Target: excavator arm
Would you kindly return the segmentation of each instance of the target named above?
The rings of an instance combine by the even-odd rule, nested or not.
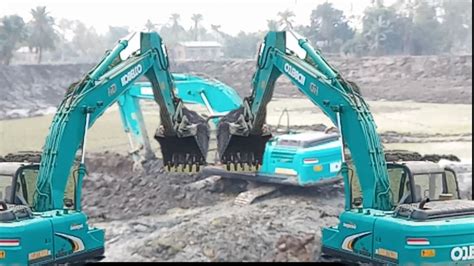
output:
[[[302,93],[325,113],[339,129],[342,137],[343,145],[349,149],[359,178],[363,196],[363,206],[386,210],[392,209],[390,197],[389,182],[384,155],[380,139],[376,131],[376,126],[368,106],[358,92],[354,84],[344,79],[341,74],[326,62],[319,52],[314,50],[306,40],[295,33],[288,32],[268,32],[260,49],[257,66],[257,70],[253,78],[253,88],[251,96],[244,99],[243,105],[238,109],[230,113],[219,122],[218,131],[218,148],[220,159],[223,164],[249,164],[253,166],[261,161],[265,144],[271,134],[265,124],[266,106],[271,99],[276,81],[280,75],[285,75]],[[349,180],[347,162],[343,161],[342,174],[347,184]],[[346,208],[350,206],[349,197],[346,196]],[[346,185],[346,195],[351,194],[348,185]],[[290,49],[291,43],[295,49]]]
[[[201,74],[197,75],[185,74],[171,74],[176,87],[176,95],[186,104],[197,104],[205,107],[208,111],[208,119],[217,124],[218,118],[237,108],[242,104],[242,100],[238,94],[234,89],[219,81]],[[154,100],[154,95],[150,82],[136,82],[131,87],[119,97],[118,104],[123,128],[129,139],[130,151],[134,160],[137,164],[155,157],[150,144],[140,104],[140,100]]]
[[[178,165],[204,165],[205,161],[209,138],[209,129],[205,120],[196,113],[186,109],[180,99],[173,94],[174,84],[168,68],[168,60],[165,48],[160,37],[157,33],[140,33],[139,38],[140,49],[133,52],[130,56],[123,60],[120,57],[132,40],[121,40],[112,51],[107,52],[99,64],[95,67],[79,82],[70,87],[66,96],[59,106],[51,125],[44,145],[37,182],[34,206],[35,211],[45,211],[55,209],[62,209],[64,192],[69,174],[78,150],[82,146],[81,157],[81,163],[77,175],[77,185],[79,192],[76,198],[80,201],[80,188],[85,171],[84,162],[87,132],[97,119],[128,90],[135,81],[144,76],[150,81],[154,98],[160,108],[160,127],[155,135],[160,144],[165,164]]]

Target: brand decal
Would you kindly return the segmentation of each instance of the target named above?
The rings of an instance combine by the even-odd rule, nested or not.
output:
[[[46,257],[51,255],[51,250],[46,249],[35,252],[29,253],[28,258],[31,262],[31,260],[36,260],[41,258]]]
[[[395,251],[390,250],[381,248],[379,248],[375,250],[375,253],[381,256],[387,257],[392,259],[397,260],[398,258],[398,253]]]
[[[290,76],[296,80],[301,84],[304,85],[305,83],[305,76],[302,74],[295,68],[289,64],[287,63],[285,63],[284,68],[285,72],[289,74]]]
[[[129,83],[140,74],[141,74],[143,69],[142,68],[141,63],[130,70],[123,76],[121,78],[121,85],[124,86],[128,84]]]
[[[116,86],[117,85],[113,84],[108,88],[108,96],[113,96],[111,95],[115,94],[116,90]]]
[[[310,83],[310,91],[317,96],[318,94],[318,88],[314,83]]]
[[[454,261],[459,261],[474,260],[474,246],[472,245],[470,246],[454,247],[451,251],[451,259]]]
[[[356,229],[357,227],[355,224],[351,223],[343,223],[343,225],[345,228],[352,229]]]
[[[75,230],[79,230],[83,228],[84,227],[83,224],[73,224],[70,226],[70,230],[72,231]]]

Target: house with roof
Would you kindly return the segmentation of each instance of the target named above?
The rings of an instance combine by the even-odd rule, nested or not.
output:
[[[218,42],[214,41],[188,41],[186,42],[180,42],[176,45],[170,48],[171,57],[175,60],[217,60],[223,58],[223,45]]]

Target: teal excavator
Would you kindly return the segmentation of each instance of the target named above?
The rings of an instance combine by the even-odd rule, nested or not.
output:
[[[271,99],[276,79],[282,75],[287,76],[296,87],[327,115],[339,129],[342,161],[340,170],[345,183],[345,206],[338,225],[322,229],[323,254],[349,260],[385,264],[446,264],[474,263],[474,202],[460,199],[455,176],[452,171],[427,162],[386,162],[374,121],[367,105],[354,84],[346,80],[303,38],[292,32],[268,32],[260,49],[251,96],[244,99],[240,107],[221,118],[218,123],[218,145],[219,159],[225,171],[236,171],[235,165],[254,167],[262,163],[264,148],[272,134],[265,124],[266,106]],[[0,264],[34,264],[76,262],[102,259],[104,251],[104,230],[90,226],[81,208],[81,194],[82,180],[86,172],[84,162],[87,131],[106,109],[114,103],[143,75],[150,81],[154,97],[160,108],[161,125],[154,136],[160,144],[166,166],[195,170],[204,165],[208,147],[209,129],[205,119],[184,107],[183,102],[174,92],[174,80],[169,72],[166,50],[157,33],[140,33],[137,48],[131,51],[133,39],[123,40],[92,70],[78,83],[72,86],[53,119],[43,152],[40,164],[16,163],[0,169],[0,185],[11,184],[10,193],[0,198]],[[81,159],[75,164],[76,154]]]
[[[322,110],[337,127],[341,136],[342,158],[341,172],[344,181],[345,211],[339,216],[339,225],[322,229],[322,250],[324,255],[348,260],[378,264],[407,265],[433,264],[444,265],[464,263],[474,263],[474,201],[460,200],[455,173],[449,168],[443,169],[431,162],[386,162],[383,149],[373,117],[356,84],[347,80],[323,58],[320,52],[311,47],[308,41],[293,31],[280,32],[268,32],[260,48],[256,71],[253,77],[251,96],[244,98],[242,106],[220,119],[217,132],[219,159],[228,170],[236,170],[235,165],[257,166],[262,163],[264,148],[272,134],[265,122],[267,104],[271,100],[276,80],[282,75],[286,76],[308,99]],[[286,157],[296,158],[289,148]],[[304,158],[298,158],[300,166],[304,164]]]
[[[174,93],[175,85],[169,70],[169,64],[165,46],[157,33],[141,33],[120,40],[112,50],[107,52],[102,60],[78,82],[70,86],[53,119],[44,145],[40,164],[12,163],[0,169],[0,186],[7,185],[0,201],[0,264],[34,264],[75,262],[102,258],[104,250],[104,230],[89,227],[86,216],[81,210],[81,189],[86,170],[84,163],[88,130],[101,115],[123,95],[139,78],[146,77],[150,83],[154,98],[160,109],[160,125],[154,137],[161,145],[162,157],[172,166],[188,167],[195,171],[205,164],[209,138],[209,128],[205,119],[185,107],[180,99]],[[77,155],[81,161],[75,163]]]

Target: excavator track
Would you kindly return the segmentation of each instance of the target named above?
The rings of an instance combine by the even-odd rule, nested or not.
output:
[[[235,198],[234,203],[235,205],[240,206],[247,206],[251,204],[257,199],[270,194],[278,190],[279,186],[273,185],[260,185],[257,187],[255,187],[247,191],[241,193]]]

